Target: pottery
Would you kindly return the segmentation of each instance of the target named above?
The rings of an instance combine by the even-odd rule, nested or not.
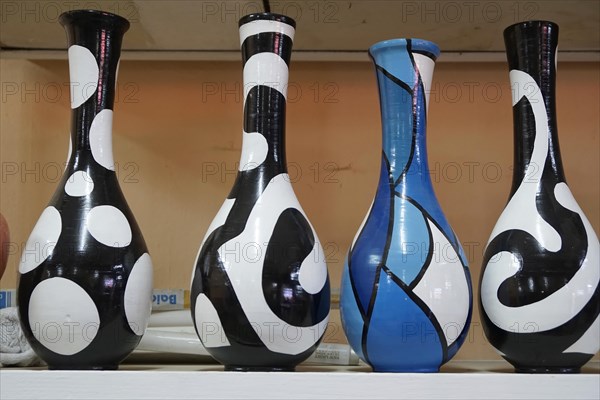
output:
[[[558,37],[558,25],[547,21],[529,21],[509,26],[504,33],[512,92],[514,127],[514,168],[512,188],[509,199],[490,236],[484,256],[480,287],[480,310],[485,334],[493,347],[520,372],[578,372],[581,366],[591,359],[600,347],[600,290],[599,286],[600,272],[599,243],[593,228],[574,198],[565,180],[558,141],[555,86]]]
[[[374,44],[368,52],[374,62],[379,89],[383,140],[379,182],[374,200],[350,247],[342,278],[340,307],[343,327],[350,344],[361,359],[380,372],[435,372],[456,353],[464,341],[468,330],[472,308],[472,291],[467,259],[456,236],[445,217],[436,198],[429,173],[426,143],[426,124],[429,90],[439,49],[434,43],[417,39],[395,39]]]
[[[53,369],[114,369],[136,346],[144,333],[151,310],[152,292],[152,262],[139,228],[119,186],[112,151],[112,124],[117,70],[123,36],[129,27],[129,22],[120,16],[100,11],[77,10],[63,13],[59,20],[67,31],[72,113],[69,157],[65,171],[52,198],[33,229],[24,249],[19,266],[18,303],[22,329],[33,350]]]
[[[321,340],[328,322],[330,302],[330,289],[324,254],[317,236],[295,195],[287,172],[285,150],[285,119],[288,76],[295,26],[293,19],[279,14],[264,13],[245,16],[238,22],[243,62],[244,94],[243,142],[239,169],[234,186],[207,231],[195,262],[191,288],[191,311],[197,333],[208,352],[228,370],[247,371],[272,371],[293,370],[296,365],[309,357]]]

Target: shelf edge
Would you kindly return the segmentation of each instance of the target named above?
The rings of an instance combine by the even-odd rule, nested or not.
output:
[[[160,51],[134,50],[123,50],[121,59],[128,60],[160,61],[164,60],[175,61],[240,61],[239,51],[226,50],[222,51],[207,51],[191,50],[187,51],[171,50]],[[293,54],[293,62],[370,62],[366,51],[310,51],[296,50]],[[62,49],[0,49],[0,59],[66,60],[67,52]],[[505,62],[505,52],[459,52],[449,51],[442,53],[438,61],[442,62]],[[560,62],[600,62],[600,52],[594,51],[561,51],[558,58]]]

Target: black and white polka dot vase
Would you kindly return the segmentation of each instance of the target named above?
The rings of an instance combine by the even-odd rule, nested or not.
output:
[[[238,174],[233,188],[208,229],[195,262],[191,290],[191,310],[197,333],[208,352],[228,370],[245,371],[270,371],[293,370],[297,364],[309,357],[322,338],[328,322],[330,302],[329,280],[322,249],[316,234],[294,194],[287,171],[285,153],[285,114],[289,66],[296,21],[288,17],[269,13],[243,16],[239,29],[243,62],[244,96],[243,144]]]
[[[112,125],[118,63],[123,35],[129,27],[129,21],[119,16],[102,11],[68,11],[59,17],[66,30],[69,43],[68,53],[71,87],[71,103],[72,113],[70,149],[66,169],[55,193],[36,224],[26,244],[19,266],[18,303],[22,329],[33,349],[52,369],[116,369],[121,361],[136,347],[144,332],[151,309],[152,281],[152,263],[140,230],[118,184],[112,150]]]
[[[558,142],[555,89],[558,25],[547,21],[528,21],[509,26],[504,33],[512,92],[515,150],[513,181],[510,197],[491,234],[484,256],[480,287],[480,308],[483,328],[489,341],[518,372],[535,373],[576,373],[600,349],[600,247],[596,233],[573,196],[565,180]]]

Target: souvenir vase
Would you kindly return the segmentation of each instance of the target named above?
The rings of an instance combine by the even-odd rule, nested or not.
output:
[[[248,371],[253,370],[277,371],[290,370],[310,356],[322,338],[328,321],[330,300],[329,280],[321,246],[317,236],[295,196],[287,173],[285,151],[285,116],[288,75],[295,23],[290,17],[270,13],[245,15],[240,21],[239,30],[243,62],[244,100],[243,141],[239,170],[233,187],[208,229],[195,262],[191,288],[191,310],[197,333],[208,352],[228,370]]]
[[[545,21],[529,21],[509,26],[504,33],[511,82],[514,126],[514,172],[510,197],[491,234],[484,256],[480,287],[480,310],[485,334],[494,348],[520,372],[579,372],[581,366],[591,359],[600,347],[600,297],[599,292],[600,264],[598,239],[592,227],[574,198],[566,182],[559,150],[555,103],[556,57],[558,38],[558,25]]]
[[[472,290],[466,257],[456,236],[446,219],[435,196],[429,173],[426,145],[426,121],[428,97],[434,66],[439,50],[434,43],[416,39],[396,39],[377,43],[368,51],[374,63],[379,88],[383,138],[379,183],[372,205],[350,247],[342,278],[340,307],[343,327],[350,344],[361,359],[380,372],[435,372],[458,351],[468,331],[472,307]]]
[[[151,309],[152,281],[152,263],[139,228],[126,202],[118,183],[112,152],[112,126],[117,68],[123,36],[130,23],[120,16],[98,11],[68,11],[59,18],[67,33],[72,112],[69,155],[65,171],[52,198],[37,222],[27,242],[19,264],[18,305],[22,329],[33,350],[53,369],[114,369],[136,347],[144,332]]]

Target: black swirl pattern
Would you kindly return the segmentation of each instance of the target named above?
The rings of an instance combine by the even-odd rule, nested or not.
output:
[[[498,311],[486,309],[485,304],[494,301],[493,296],[509,310],[544,303],[571,282],[582,269],[593,248],[597,249],[598,241],[593,232],[586,228],[583,215],[566,207],[556,199],[556,187],[566,187],[558,143],[555,106],[555,57],[558,38],[558,26],[550,22],[532,21],[513,25],[505,30],[505,39],[510,70],[524,72],[534,80],[541,93],[519,93],[521,86],[513,84],[513,95],[522,96],[514,105],[515,160],[511,200],[522,186],[537,184],[531,178],[538,168],[542,169],[534,200],[536,213],[560,236],[561,246],[557,251],[550,251],[536,239],[535,233],[519,229],[504,230],[491,239],[484,256],[481,288],[488,269],[494,269],[495,257],[502,252],[509,252],[519,263],[522,268],[501,283],[495,292],[481,292],[480,307],[485,332],[490,342],[518,371],[533,372],[575,372],[592,357],[596,350],[585,351],[569,349],[581,340],[597,321],[600,310],[600,289],[597,281],[587,283],[593,287],[589,299],[582,309],[551,329],[539,329],[545,319],[560,310],[550,308],[522,326],[517,322],[508,329],[493,323]],[[541,162],[533,157],[537,135],[548,136],[548,149]],[[536,132],[536,122],[544,119],[548,121],[548,132]],[[543,99],[545,114],[535,112],[531,102]],[[598,268],[598,260],[587,260],[589,268]],[[570,301],[565,301],[564,308],[571,309]],[[574,291],[573,296],[583,295]],[[510,319],[510,310],[505,318]]]
[[[229,370],[291,370],[314,351],[324,332],[318,332],[308,346],[299,350],[287,350],[285,340],[278,348],[266,338],[265,329],[284,326],[284,331],[311,327],[327,321],[329,310],[329,278],[318,293],[309,293],[301,286],[300,269],[318,243],[309,222],[294,201],[278,215],[271,232],[267,232],[267,243],[244,243],[250,245],[258,245],[264,252],[258,261],[262,266],[259,291],[256,296],[264,301],[274,317],[265,324],[249,318],[248,313],[260,306],[255,303],[243,303],[236,289],[237,282],[233,282],[227,268],[240,268],[235,265],[226,265],[218,252],[247,230],[249,221],[258,210],[257,205],[274,179],[285,178],[287,172],[285,153],[285,115],[286,111],[285,82],[260,82],[253,77],[243,85],[249,89],[244,104],[244,135],[262,135],[266,144],[266,153],[258,165],[242,165],[227,201],[232,206],[223,212],[224,223],[209,233],[200,250],[195,267],[196,271],[192,283],[192,300],[205,295],[219,320],[225,340],[213,345],[203,338],[204,315],[199,315],[196,304],[192,301],[192,314],[198,334],[209,352]],[[244,68],[253,57],[269,53],[276,54],[289,68],[293,38],[286,33],[293,32],[296,23],[289,17],[266,13],[249,15],[240,20],[240,31],[249,28],[254,29],[253,33],[242,39],[241,49]],[[262,65],[263,70],[272,66]],[[286,201],[285,192],[281,198]],[[274,330],[273,335],[281,334]]]

